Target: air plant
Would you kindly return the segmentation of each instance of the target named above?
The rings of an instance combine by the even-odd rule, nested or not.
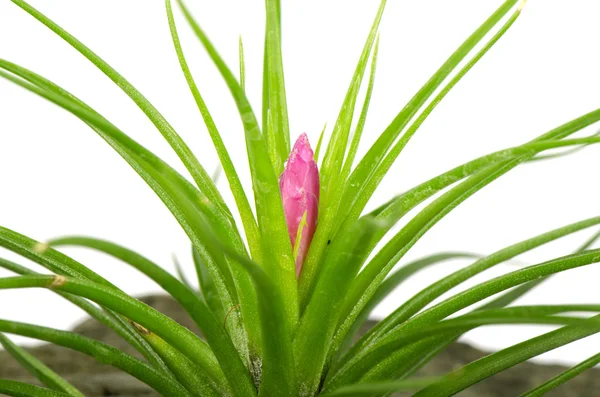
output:
[[[448,397],[484,379],[528,359],[600,331],[600,318],[564,316],[568,312],[600,312],[600,305],[566,305],[510,306],[519,298],[554,274],[600,261],[600,249],[590,249],[595,237],[574,253],[490,279],[432,305],[433,301],[476,275],[528,251],[578,231],[600,225],[598,216],[544,233],[482,257],[459,253],[439,253],[408,264],[397,265],[414,244],[451,210],[484,187],[521,164],[553,156],[542,153],[555,148],[576,148],[600,142],[598,137],[570,138],[572,134],[600,121],[600,109],[587,113],[523,144],[489,154],[467,162],[394,197],[369,213],[364,210],[385,174],[437,104],[510,28],[521,12],[523,2],[507,0],[468,37],[401,110],[359,161],[355,161],[370,103],[377,61],[377,34],[387,1],[381,2],[336,121],[327,139],[322,134],[314,158],[323,151],[318,169],[306,137],[302,136],[292,151],[288,119],[281,47],[280,0],[266,0],[266,26],[261,125],[245,94],[243,56],[239,77],[228,67],[182,0],[177,2],[185,18],[224,79],[236,103],[243,126],[254,195],[253,207],[189,68],[179,40],[170,0],[165,0],[168,22],[180,65],[217,152],[241,219],[241,226],[199,160],[159,111],[127,80],[89,48],[23,0],[12,1],[71,45],[125,92],[155,125],[189,172],[189,180],[74,95],[31,70],[0,58],[0,76],[67,110],[90,127],[130,165],[166,205],[186,233],[192,245],[200,292],[143,256],[113,242],[75,235],[42,242],[0,227],[0,245],[48,269],[50,275],[36,273],[16,263],[1,259],[0,266],[17,273],[16,277],[0,278],[0,289],[48,288],[81,308],[129,342],[144,358],[138,359],[109,346],[74,333],[11,321],[0,321],[0,343],[47,387],[0,379],[0,393],[13,396],[82,396],[80,391],[3,335],[22,335],[80,351],[135,377],[165,396],[381,396],[403,389],[419,397]],[[202,332],[202,338],[124,292],[103,277],[57,250],[66,245],[87,247],[114,256],[156,282],[184,308]],[[497,324],[556,324],[556,329],[510,347],[435,378],[418,378],[414,373],[458,337],[474,328]],[[375,305],[413,274],[426,267],[457,256],[474,262],[421,290],[353,344],[352,339]],[[539,396],[599,362],[600,356],[595,356],[522,395]],[[360,87],[367,71],[370,75],[362,108],[358,109]],[[391,228],[420,204],[426,204],[397,231]]]

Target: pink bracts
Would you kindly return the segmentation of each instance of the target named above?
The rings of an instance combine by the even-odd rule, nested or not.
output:
[[[317,225],[319,194],[320,185],[317,165],[314,159],[314,154],[311,148],[306,134],[302,134],[295,143],[279,181],[285,216],[296,263],[296,274],[299,275]]]

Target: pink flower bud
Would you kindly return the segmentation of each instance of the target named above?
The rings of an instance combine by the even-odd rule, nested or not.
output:
[[[319,194],[320,185],[317,165],[314,159],[314,154],[311,148],[306,134],[302,134],[295,143],[279,181],[280,188],[288,230],[296,262],[296,272],[298,277],[306,256],[317,225]]]

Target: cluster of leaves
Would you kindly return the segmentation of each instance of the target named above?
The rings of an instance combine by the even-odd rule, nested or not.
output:
[[[521,164],[543,158],[546,150],[567,147],[576,148],[600,142],[596,136],[574,139],[569,136],[600,120],[600,109],[587,113],[519,146],[501,150],[460,165],[397,196],[370,213],[363,213],[367,202],[400,153],[438,103],[484,55],[519,17],[523,3],[507,0],[469,36],[403,108],[357,164],[355,159],[365,124],[374,83],[378,45],[377,32],[387,1],[382,0],[326,147],[322,133],[316,153],[323,151],[318,227],[298,280],[277,181],[291,148],[281,48],[280,0],[266,0],[266,25],[261,126],[244,92],[244,61],[240,44],[240,76],[236,78],[181,0],[177,1],[186,19],[224,79],[236,103],[244,130],[255,203],[252,207],[209,110],[195,82],[179,41],[170,0],[166,0],[167,16],[180,65],[217,152],[241,218],[242,229],[238,229],[233,214],[199,160],[158,110],[127,80],[89,48],[23,0],[12,1],[67,42],[102,71],[138,105],[177,154],[191,176],[191,182],[74,95],[32,71],[0,58],[0,76],[67,110],[90,127],[130,165],[166,205],[186,233],[192,245],[200,292],[143,256],[117,244],[88,237],[66,237],[42,243],[8,229],[0,227],[0,245],[48,269],[52,275],[39,274],[13,262],[0,259],[0,266],[18,275],[0,279],[0,289],[48,288],[76,305],[120,335],[144,356],[144,361],[78,334],[10,321],[0,321],[0,343],[48,388],[0,379],[0,392],[12,396],[82,396],[77,389],[2,334],[16,334],[77,350],[132,375],[165,396],[383,396],[397,390],[413,390],[418,397],[451,396],[481,380],[525,360],[600,331],[600,319],[563,315],[572,312],[600,312],[600,305],[508,306],[551,275],[600,261],[600,250],[589,249],[597,235],[574,253],[541,264],[525,267],[479,284],[431,306],[436,298],[484,271],[542,245],[600,223],[600,217],[591,218],[530,238],[487,256],[453,252],[433,255],[393,270],[406,253],[433,225],[470,196]],[[552,331],[500,351],[435,379],[414,378],[413,373],[466,331],[491,324],[548,324],[561,326]],[[161,313],[136,300],[99,275],[55,248],[66,245],[82,246],[112,255],[156,282],[184,308],[202,331],[204,340]],[[455,258],[472,259],[473,263],[432,284],[401,305],[353,345],[352,337],[377,303],[413,274],[436,263]],[[600,362],[598,354],[524,395],[538,396]],[[384,244],[378,244],[408,212],[424,202],[428,203]],[[359,91],[370,63],[370,76],[361,110],[357,109]],[[485,300],[484,304],[462,315],[456,313]]]

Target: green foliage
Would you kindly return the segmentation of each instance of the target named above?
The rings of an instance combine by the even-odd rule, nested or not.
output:
[[[600,250],[590,249],[600,232],[574,253],[512,271],[457,293],[452,291],[475,276],[531,250],[571,234],[600,225],[600,217],[592,217],[528,239],[487,255],[458,252],[436,253],[409,263],[401,263],[405,255],[437,222],[472,195],[523,163],[573,154],[584,147],[600,143],[599,133],[581,138],[569,137],[600,120],[600,109],[589,112],[520,145],[487,154],[452,169],[394,197],[368,214],[363,212],[376,189],[407,144],[438,104],[517,21],[524,3],[507,0],[459,46],[388,125],[361,159],[356,158],[365,128],[374,87],[379,47],[378,33],[387,1],[381,0],[332,131],[325,139],[326,126],[321,133],[315,156],[320,161],[321,195],[318,226],[298,280],[277,180],[291,149],[282,50],[281,1],[267,0],[260,125],[245,91],[247,78],[243,44],[239,41],[239,76],[235,76],[182,0],[176,3],[230,90],[243,126],[254,197],[253,207],[188,64],[180,41],[171,0],[165,0],[167,20],[179,65],[215,148],[239,213],[243,232],[239,229],[232,211],[199,160],[159,111],[127,80],[88,47],[23,0],[11,1],[62,38],[123,90],[156,127],[181,160],[192,182],[89,106],[53,82],[21,66],[0,58],[0,76],[69,112],[93,130],[131,166],[168,208],[189,238],[199,287],[197,292],[177,262],[177,278],[146,257],[116,243],[85,236],[60,237],[44,243],[0,226],[0,246],[44,267],[53,274],[39,274],[19,264],[0,258],[0,266],[18,275],[0,279],[0,289],[46,288],[55,292],[113,330],[141,354],[143,361],[79,334],[0,319],[0,344],[47,388],[0,379],[0,393],[12,396],[82,396],[74,387],[4,335],[23,335],[78,351],[136,377],[164,396],[262,396],[385,396],[394,391],[411,391],[420,397],[447,397],[525,360],[600,331],[600,317],[572,317],[565,313],[600,313],[600,304],[511,306],[518,299],[555,274],[600,262]],[[202,331],[203,338],[132,297],[89,268],[57,250],[64,245],[74,245],[106,253],[137,269],[180,303]],[[460,336],[474,328],[501,324],[552,324],[556,329],[502,350],[437,378],[412,378],[414,372]],[[455,259],[473,261],[416,293],[354,344],[353,337],[377,304],[422,269]],[[600,362],[600,356],[595,355],[522,396],[540,396]],[[361,110],[357,110],[358,97],[370,62],[370,73]],[[406,215],[428,199],[433,199],[408,220]],[[567,148],[560,155],[544,153],[557,148]],[[392,234],[393,227],[405,219],[404,226]],[[436,304],[431,304],[445,293],[449,297]]]

